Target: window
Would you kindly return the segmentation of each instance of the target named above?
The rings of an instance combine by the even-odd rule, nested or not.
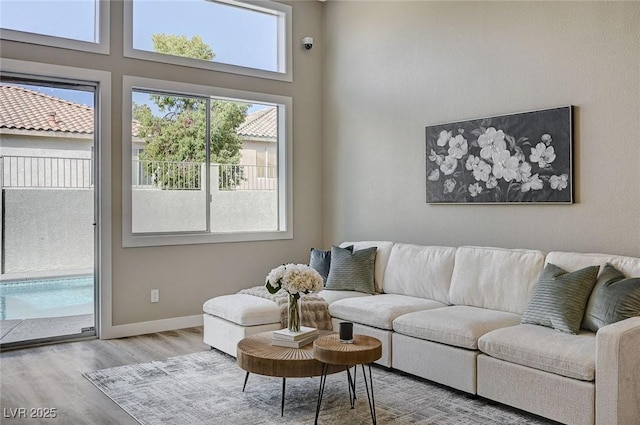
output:
[[[291,7],[283,4],[267,1],[247,3],[233,0],[181,0],[169,1],[147,0],[132,0],[124,3],[125,11],[125,56],[142,59],[287,81],[291,81]]]
[[[125,142],[123,176],[123,238],[125,246],[143,246],[292,238],[289,146],[291,98],[125,76],[124,99],[132,106],[124,111],[124,122],[131,122],[123,136]],[[251,152],[270,152],[264,160],[253,161]]]
[[[108,53],[109,27],[109,0],[77,0],[73,1],[53,0],[35,2],[20,0],[1,0],[0,5],[0,38],[9,40],[79,50],[101,53]]]

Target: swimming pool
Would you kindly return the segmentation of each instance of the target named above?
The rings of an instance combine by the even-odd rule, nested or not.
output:
[[[89,314],[94,313],[94,279],[93,275],[78,276],[31,280],[9,281],[0,283],[0,320],[25,319],[42,318]]]

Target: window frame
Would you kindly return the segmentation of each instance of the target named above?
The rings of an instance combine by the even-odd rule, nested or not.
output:
[[[291,6],[267,0],[215,0],[216,3],[222,3],[246,9],[271,13],[275,12],[279,15],[278,20],[278,68],[284,68],[284,72],[276,71],[271,71],[243,66],[170,55],[133,48],[133,0],[124,2],[124,21],[123,53],[124,57],[210,70],[241,75],[290,82],[293,82],[292,37],[292,10]]]
[[[110,0],[96,0],[98,11],[98,18],[96,21],[97,28],[98,42],[91,42],[48,35],[28,32],[10,29],[0,28],[0,39],[5,40],[46,46],[108,55],[110,52]]]
[[[122,233],[123,247],[134,247],[180,245],[237,242],[293,239],[292,142],[292,97],[230,89],[124,75],[123,80],[123,104],[122,165]],[[218,233],[210,232],[198,232],[144,233],[138,234],[132,232],[132,136],[131,132],[132,110],[132,93],[134,89],[153,90],[179,95],[208,96],[225,99],[268,104],[278,107],[278,226],[279,230],[271,231],[251,231]]]

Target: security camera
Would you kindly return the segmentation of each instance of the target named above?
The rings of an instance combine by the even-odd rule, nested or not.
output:
[[[313,46],[313,37],[304,37],[302,40],[303,45],[306,50],[310,50]]]

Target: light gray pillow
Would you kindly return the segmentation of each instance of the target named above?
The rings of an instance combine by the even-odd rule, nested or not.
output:
[[[640,277],[632,278],[628,278],[609,263],[606,263],[601,274],[598,278],[588,302],[582,324],[583,328],[591,330],[595,332],[601,327],[632,317],[640,315]]]
[[[597,277],[599,266],[591,266],[569,273],[554,264],[549,263],[544,268],[535,287],[533,295],[522,317],[521,323],[545,326],[564,332],[572,334],[578,334],[586,306]]]
[[[332,246],[331,251],[331,263],[325,289],[332,290],[349,290],[362,292],[372,294],[375,292],[374,278],[374,269],[377,247],[372,247],[352,252],[343,248]]]

